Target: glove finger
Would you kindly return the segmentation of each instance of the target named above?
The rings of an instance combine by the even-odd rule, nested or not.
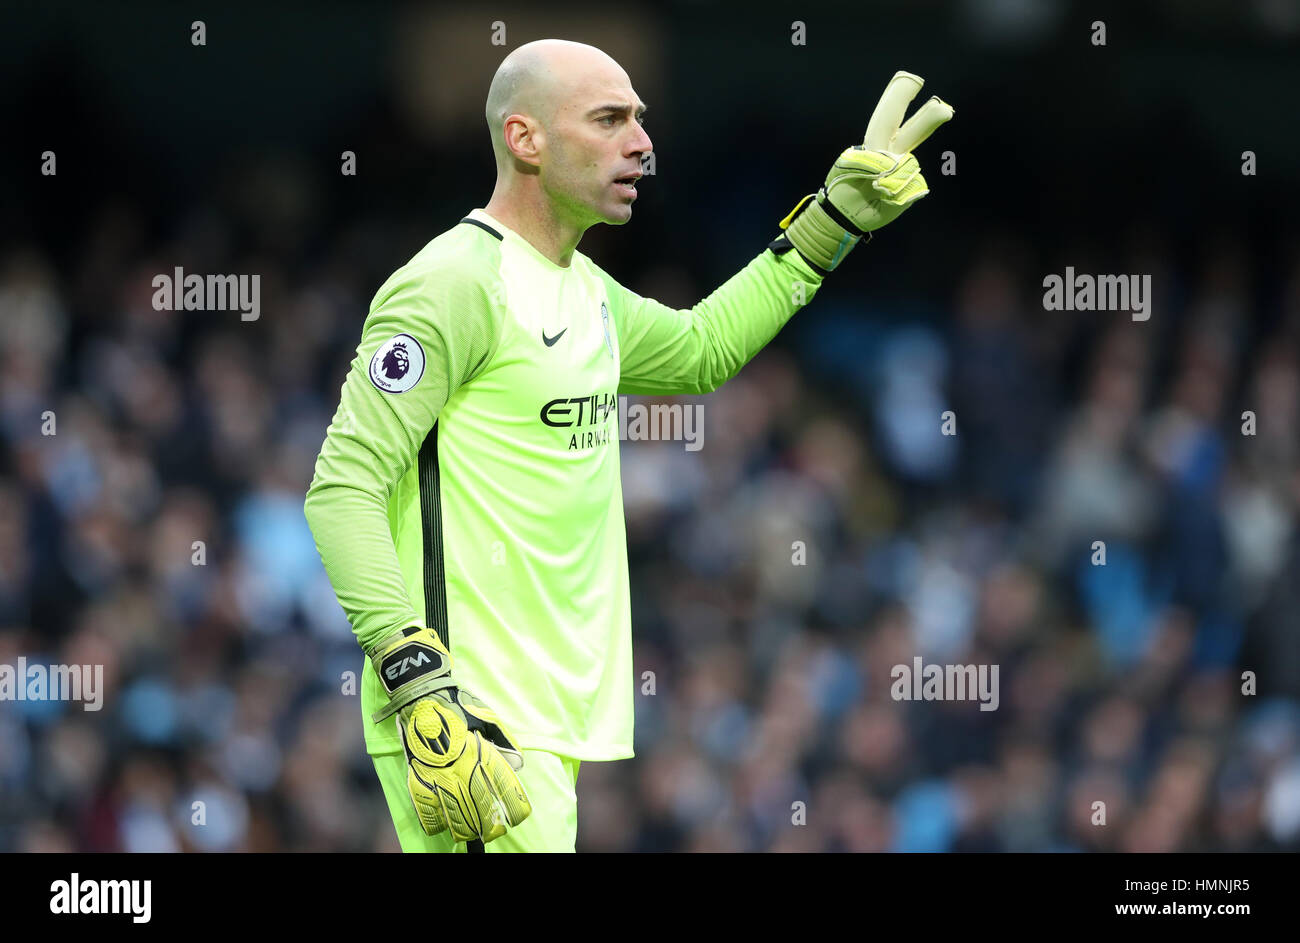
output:
[[[887,175],[897,168],[904,157],[884,151],[867,150],[859,146],[852,146],[841,153],[832,170],[855,171],[874,176],[879,175]]]
[[[492,840],[485,835],[484,811],[489,813],[488,833],[492,833],[491,815],[492,803],[482,801],[482,786],[475,783],[475,779],[482,780],[481,771],[476,770],[470,774],[468,783],[449,774],[439,777],[440,785],[439,793],[446,815],[448,826],[456,841]],[[503,827],[495,831],[494,838],[505,832]]]
[[[428,835],[434,835],[448,829],[448,820],[438,788],[432,776],[426,777],[431,771],[416,764],[408,765],[408,790],[423,831]]]
[[[939,127],[953,117],[954,109],[936,96],[931,98],[916,111],[898,130],[886,149],[895,153],[908,153],[925,140]]]
[[[479,840],[488,843],[505,834],[507,827],[519,824],[531,811],[526,795],[502,755],[478,734],[461,761],[462,771],[459,775],[451,770],[434,770],[414,762],[411,767],[411,784],[414,795],[417,789],[427,800],[415,802],[427,834],[431,825],[437,825],[437,808],[441,807],[441,818],[455,840],[465,842]]]
[[[902,123],[907,106],[921,89],[924,81],[919,76],[900,70],[891,79],[871,116],[863,141],[863,146],[870,150],[886,150]]]
[[[891,196],[881,195],[878,202],[885,205],[903,207],[909,205],[930,192],[924,178],[918,175],[910,181],[907,186]]]
[[[485,764],[494,791],[501,803],[510,827],[518,825],[531,814],[532,809],[530,801],[521,781],[512,768],[506,763],[488,760]],[[489,755],[489,751],[494,749],[489,743],[484,750],[485,757]]]
[[[479,837],[486,843],[504,835],[508,826],[516,825],[520,821],[518,804],[514,790],[509,788],[510,781],[502,777],[514,775],[505,760],[494,746],[477,734],[472,748],[478,760],[470,776],[469,789],[479,825]]]
[[[872,182],[872,189],[879,194],[879,198],[888,201],[896,200],[915,175],[908,175],[895,178],[877,180]]]
[[[491,807],[480,805],[482,790],[473,780],[479,773],[478,766],[479,758],[475,743],[452,765],[441,767],[427,765],[413,758],[409,767],[408,782],[423,824],[426,816],[430,819],[440,818],[456,842],[466,842],[481,839],[483,830],[482,809]]]
[[[929,193],[928,183],[918,169],[895,199],[899,205],[906,206]]]
[[[899,164],[887,173],[881,175],[872,181],[872,188],[887,199],[896,199],[920,173],[919,164],[912,155],[905,155]]]
[[[915,202],[929,193],[928,187],[923,185],[904,192],[903,194],[894,199],[880,201],[881,204],[900,208],[905,208]]]

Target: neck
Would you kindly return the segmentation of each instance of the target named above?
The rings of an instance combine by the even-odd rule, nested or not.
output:
[[[567,268],[587,226],[579,224],[560,215],[552,202],[543,196],[534,176],[518,186],[506,185],[499,179],[485,211],[525,239],[544,256],[558,266]]]

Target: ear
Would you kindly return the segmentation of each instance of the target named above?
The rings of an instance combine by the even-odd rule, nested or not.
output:
[[[532,166],[540,165],[540,152],[544,142],[544,133],[538,124],[526,115],[512,114],[505,119],[503,131],[504,141],[514,158]]]

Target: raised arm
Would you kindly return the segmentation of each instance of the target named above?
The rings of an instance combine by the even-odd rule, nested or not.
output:
[[[954,115],[952,107],[933,97],[904,123],[905,108],[924,84],[918,76],[900,70],[892,79],[872,114],[863,142],[843,150],[818,192],[804,197],[780,224],[781,234],[755,259],[692,309],[676,310],[625,289],[603,272],[618,329],[621,363],[620,392],[636,394],[697,394],[710,392],[729,379],[771,339],[865,235],[889,223],[929,191],[912,150]]]
[[[626,289],[602,270],[618,331],[621,377],[618,392],[634,394],[697,394],[711,392],[731,377],[780,331],[793,314],[814,295],[822,279],[795,252],[779,255],[767,248],[762,253],[691,309],[675,309]]]

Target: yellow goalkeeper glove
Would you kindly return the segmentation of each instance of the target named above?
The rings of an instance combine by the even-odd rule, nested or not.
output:
[[[912,150],[953,116],[953,107],[933,96],[905,123],[901,123],[907,106],[923,85],[922,78],[900,70],[895,74],[874,110],[862,143],[845,149],[830,169],[822,189],[803,198],[779,225],[784,232],[771,245],[778,252],[793,246],[807,262],[823,274],[833,271],[863,235],[888,223],[929,191]]]
[[[410,627],[383,638],[368,652],[390,701],[372,717],[377,723],[396,713],[408,764],[408,788],[423,830],[430,836],[449,829],[455,841],[489,843],[523,821],[531,813],[531,805],[516,771],[523,768],[523,755],[495,712],[451,679],[452,657],[435,633],[426,628]]]

